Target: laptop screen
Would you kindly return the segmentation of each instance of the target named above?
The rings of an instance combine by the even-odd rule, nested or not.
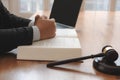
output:
[[[50,17],[51,18],[55,18],[56,22],[71,26],[75,27],[75,25],[77,21],[78,16],[82,2],[82,0],[54,0],[54,1],[51,12]]]

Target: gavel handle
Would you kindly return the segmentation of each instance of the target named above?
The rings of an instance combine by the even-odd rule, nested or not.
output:
[[[48,62],[47,67],[53,67],[57,65],[60,65],[73,62],[77,62],[83,60],[92,58],[96,57],[100,57],[104,56],[104,53],[100,53],[96,55],[93,55],[82,57],[70,59],[60,61],[52,62],[54,63],[49,63]]]

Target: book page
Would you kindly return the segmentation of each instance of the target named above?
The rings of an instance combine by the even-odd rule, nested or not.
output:
[[[34,46],[39,47],[53,48],[80,48],[81,47],[79,41],[79,39],[77,38],[63,38],[59,37],[61,38],[54,38],[40,41],[36,42],[34,42],[32,46],[36,47]]]
[[[39,41],[33,43],[32,46],[36,47],[34,46],[39,47],[54,48],[80,48],[81,47],[79,41],[78,37],[77,39],[77,34],[75,30],[76,29],[57,29],[56,32],[56,36],[53,38]]]
[[[75,29],[57,29],[56,32],[56,36],[59,37],[77,37],[77,34]]]

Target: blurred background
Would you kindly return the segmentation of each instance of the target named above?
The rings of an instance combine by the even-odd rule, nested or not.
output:
[[[54,1],[55,0],[2,0],[2,1],[5,5],[11,12],[16,14],[20,16],[26,17],[27,18],[31,16],[36,12],[42,11],[46,11],[51,10],[52,5]],[[120,0],[83,0],[83,5],[82,3],[81,11],[91,11],[89,10],[98,11],[120,11]],[[64,3],[63,6],[65,6]]]

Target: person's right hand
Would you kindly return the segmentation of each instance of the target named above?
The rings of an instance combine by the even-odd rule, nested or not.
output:
[[[37,15],[35,16],[35,20],[34,24],[36,25],[37,21],[40,19],[48,19],[48,17],[44,15],[39,16],[41,15]]]
[[[36,23],[35,25],[39,28],[40,32],[40,38],[41,40],[46,39],[52,38],[55,37],[56,33],[55,35],[56,29],[55,20],[53,19],[43,19],[39,18]]]

